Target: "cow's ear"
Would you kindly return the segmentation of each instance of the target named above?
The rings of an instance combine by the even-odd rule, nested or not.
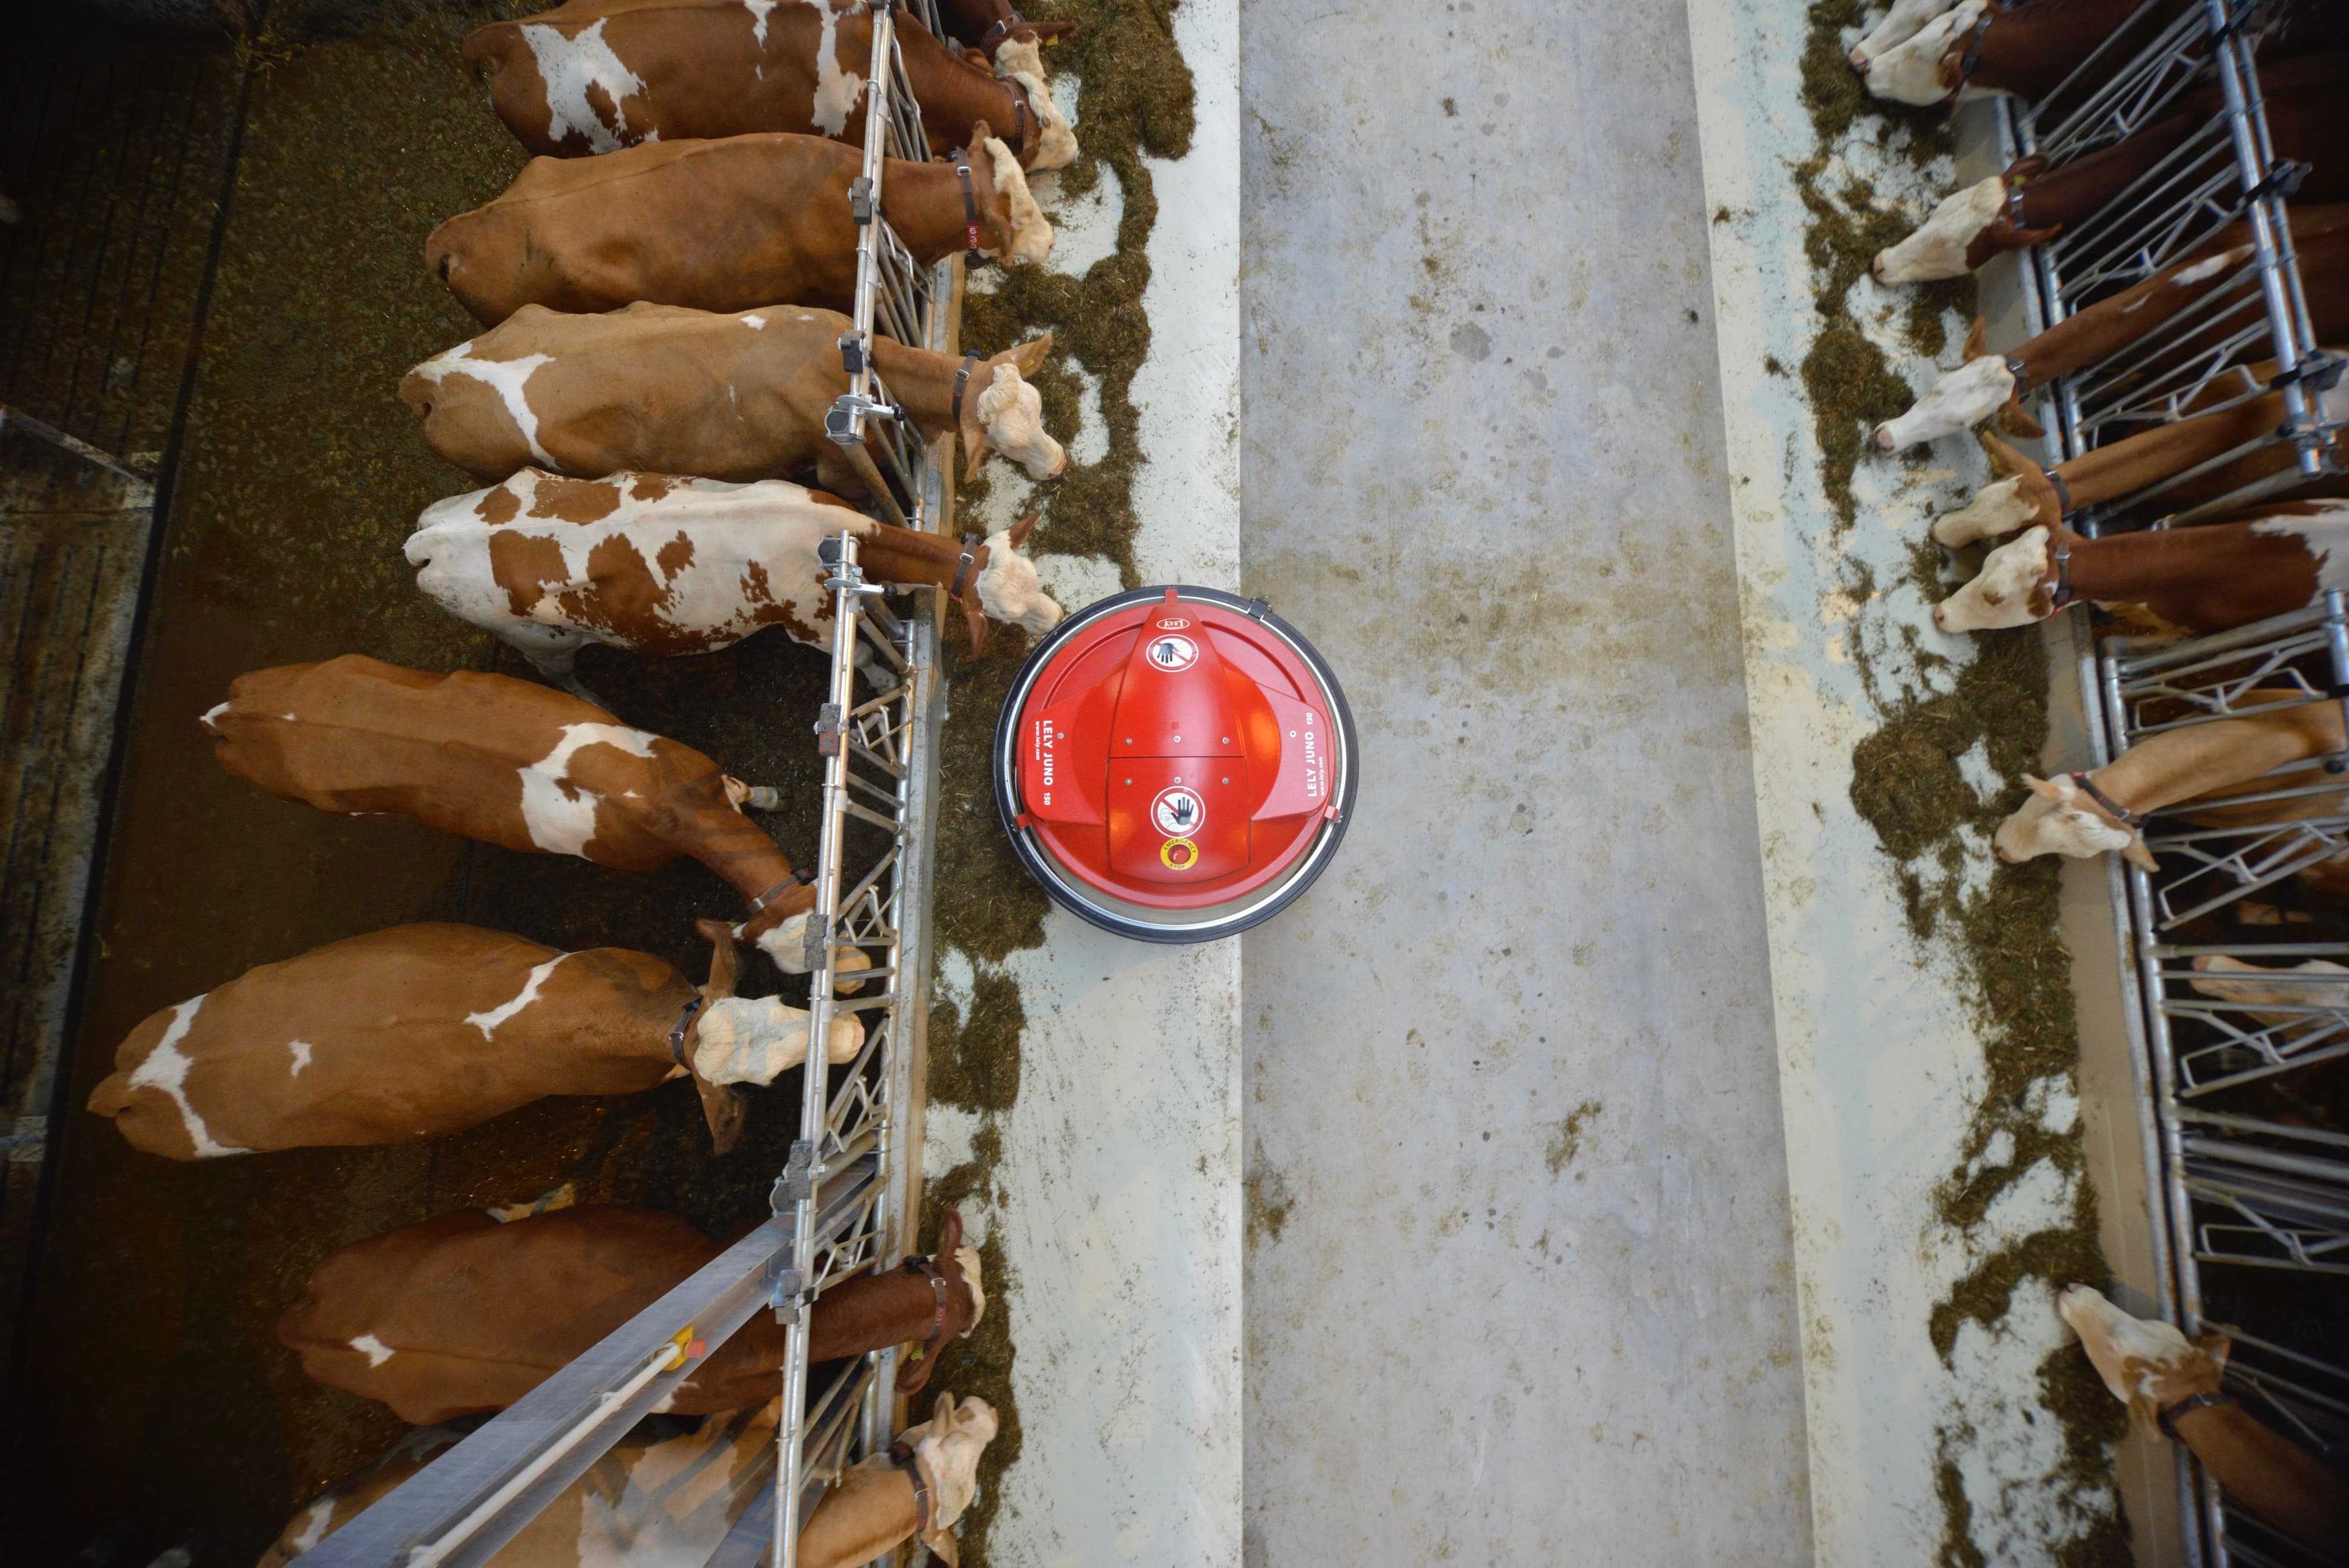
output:
[[[1040,510],[1031,512],[1018,521],[1009,532],[1009,542],[1011,549],[1018,550],[1023,547],[1029,536],[1040,518]]]
[[[1049,330],[1038,337],[1020,345],[1011,351],[1012,363],[1024,379],[1032,376],[1041,368],[1050,352],[1053,341],[1053,335]]]
[[[702,991],[704,1001],[734,996],[739,980],[739,951],[734,927],[723,921],[705,919],[697,921],[697,932],[712,944],[708,981]]]
[[[2003,172],[2003,178],[2010,188],[2044,173],[2048,166],[2048,160],[2044,155],[2034,154],[2013,161]]]
[[[2023,777],[2026,785],[2034,793],[2059,803],[2064,798],[2064,793],[2061,787],[2035,775],[2025,774]]]
[[[962,603],[970,645],[970,656],[975,659],[982,654],[987,636],[988,625],[984,610],[974,594]]]
[[[951,1393],[942,1393],[936,1397],[933,1413],[931,1436],[942,1439],[953,1431],[956,1408],[954,1397]]]
[[[2158,864],[2141,833],[2133,831],[2127,843],[2121,850],[2123,857],[2128,864],[2150,874],[2158,873]]]
[[[957,1209],[948,1206],[941,1210],[937,1244],[933,1254],[951,1267],[956,1251],[961,1244],[964,1232],[963,1221]]]
[[[992,134],[988,121],[981,118],[975,122],[966,148],[966,156],[975,170],[983,167],[991,167],[991,161],[988,157],[984,145]]]
[[[1986,318],[1976,317],[1964,345],[1963,357],[1968,361],[1988,356]]]
[[[2209,1355],[2220,1372],[2223,1372],[2231,1355],[2234,1342],[2230,1334],[2213,1329],[2199,1336],[2195,1342],[2198,1347]]]

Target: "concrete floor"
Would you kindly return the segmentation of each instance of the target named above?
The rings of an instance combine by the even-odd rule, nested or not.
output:
[[[1284,919],[1244,940],[1249,1239],[1245,1292],[1247,1563],[1806,1562],[1811,1557],[1803,1397],[1768,966],[1688,37],[1682,8],[1485,0],[1333,9],[1317,0],[1243,0],[1243,570],[1247,587],[1314,637],[1344,679],[1363,742],[1361,797],[1342,858]]]

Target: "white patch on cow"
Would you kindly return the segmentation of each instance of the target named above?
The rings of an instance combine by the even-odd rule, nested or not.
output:
[[[762,329],[767,322],[762,316],[753,313],[748,313],[738,317],[743,324],[754,330]]]
[[[288,1042],[292,1061],[289,1076],[297,1078],[301,1073],[312,1062],[314,1048],[312,1043],[298,1039]]]
[[[2349,589],[2349,550],[2340,547],[2349,544],[2349,501],[2317,504],[2313,510],[2304,515],[2282,515],[2261,519],[2251,525],[2252,534],[2263,535],[2290,535],[2298,539],[2314,564],[2318,593]]]
[[[563,736],[547,756],[518,771],[522,784],[521,809],[533,843],[543,851],[584,857],[585,845],[595,836],[599,795],[569,783],[566,772],[574,756],[585,746],[606,743],[637,758],[651,758],[655,735],[615,724],[583,722],[563,726]]]
[[[2147,1412],[2187,1392],[2175,1385],[2181,1379],[2205,1379],[2215,1391],[2219,1372],[2218,1362],[2192,1344],[2176,1326],[2156,1320],[2140,1320],[2120,1310],[2092,1287],[2075,1282],[2058,1294],[2058,1314],[2074,1329],[2109,1392],[2117,1399]]]
[[[1868,91],[1875,97],[1914,105],[1939,104],[1950,96],[1940,78],[1940,64],[1954,41],[1971,29],[1986,8],[1987,0],[1965,0],[1955,8],[1931,20],[1901,44],[1870,59],[1865,79]]]
[[[1973,427],[2004,405],[2013,395],[2016,380],[2001,356],[1983,355],[1946,374],[1905,414],[1878,426],[1872,441],[1878,452],[1893,452]]]
[[[1066,468],[1066,452],[1042,425],[1040,394],[1024,381],[1015,365],[1004,363],[994,366],[990,384],[979,393],[975,407],[990,449],[1024,467],[1031,478],[1040,481],[1057,476]]]
[[[2200,283],[2224,271],[2251,254],[2249,246],[2221,254],[2175,273],[2168,281],[2171,287],[2181,287]]]
[[[1043,80],[1037,75],[1025,70],[1012,70],[1008,77],[1026,91],[1030,108],[1039,124],[1038,151],[1031,166],[1036,172],[1047,172],[1069,167],[1077,160],[1079,149],[1073,131]]]
[[[2003,177],[1993,175],[1940,201],[1918,231],[1878,254],[1873,265],[1874,275],[1885,285],[1898,285],[1958,277],[1968,272],[1967,253],[1973,240],[1994,222],[2007,196]]]
[[[1911,38],[1925,24],[1951,8],[1958,0],[1896,0],[1881,22],[1850,50],[1848,57],[1854,68],[1865,74],[1874,59]]]
[[[833,7],[832,0],[804,0],[820,13],[821,29],[816,48],[817,81],[812,99],[811,119],[820,133],[831,138],[842,135],[850,113],[864,88],[864,77],[843,69],[837,57],[837,30],[839,15]]]
[[[981,1255],[975,1247],[966,1245],[957,1248],[955,1260],[973,1299],[972,1330],[966,1330],[966,1335],[975,1329],[984,1314],[987,1298],[983,1288]]]
[[[2015,540],[1990,553],[1976,576],[1933,607],[1932,616],[1936,627],[1945,632],[1971,632],[2017,628],[2042,618],[2035,610],[2036,588],[2045,578],[2049,556],[2049,530],[2036,525]]]
[[[769,17],[780,0],[742,0],[754,17],[753,29],[754,42],[762,49],[766,40]]]
[[[535,370],[553,361],[552,355],[535,354],[511,360],[482,360],[472,358],[471,340],[418,365],[413,371],[438,385],[452,372],[479,380],[497,392],[509,416],[523,438],[535,462],[552,468],[555,462],[538,442],[538,417],[526,400],[526,384]]]
[[[2301,1009],[2349,1009],[2349,983],[2304,983],[2268,979],[2246,980],[2205,979],[2205,975],[2220,974],[2266,977],[2280,974],[2349,976],[2349,967],[2324,960],[2311,960],[2291,967],[2267,968],[2220,955],[2202,955],[2192,960],[2195,975],[2189,982],[2198,993],[2240,1007],[2282,1007],[2293,1011],[2261,1020],[2271,1026],[2306,1014]]]
[[[331,1492],[316,1500],[306,1511],[300,1530],[294,1534],[290,1542],[296,1555],[309,1552],[323,1539],[333,1519],[336,1499]]]
[[[478,1028],[485,1041],[492,1040],[495,1031],[534,1002],[544,982],[562,961],[571,955],[564,953],[533,968],[518,995],[493,1009],[467,1015],[465,1022]]]
[[[810,1014],[776,998],[759,999],[730,997],[710,1001],[697,1022],[693,1069],[701,1079],[714,1085],[745,1084],[765,1086],[782,1072],[800,1066],[807,1058]],[[828,1032],[826,1060],[835,1065],[854,1059],[864,1042],[861,1025],[852,1014],[833,1018]]]
[[[1001,259],[1009,265],[1026,265],[1042,262],[1050,255],[1054,241],[1053,232],[1033,196],[1015,153],[999,137],[988,137],[984,143],[997,190],[1006,196],[1012,235],[1011,248]]]
[[[178,1106],[196,1158],[208,1158],[252,1152],[248,1149],[214,1141],[203,1118],[194,1109],[186,1092],[186,1080],[193,1063],[180,1048],[207,997],[201,995],[178,1005],[163,1036],[129,1077],[131,1089],[149,1088],[164,1094]]]
[[[543,81],[550,115],[549,139],[558,142],[576,131],[596,154],[616,151],[629,143],[624,99],[644,93],[646,84],[616,57],[603,37],[605,22],[600,19],[574,36],[567,36],[553,26],[524,23],[520,33],[531,50]],[[590,87],[602,89],[611,104],[614,124],[606,126],[586,97]]]
[[[1983,487],[1963,510],[1943,514],[1932,524],[1931,535],[1936,542],[1952,550],[1976,541],[2004,536],[2035,521],[2038,508],[2022,493],[2023,476],[2012,475]]]
[[[364,1334],[348,1341],[349,1347],[366,1355],[370,1367],[379,1366],[395,1354],[393,1348],[386,1345],[371,1334]]]
[[[216,722],[220,716],[228,711],[231,705],[228,701],[222,701],[200,716],[200,723],[208,728],[216,728]]]
[[[2083,803],[2085,797],[2069,777],[2060,777],[2039,783],[2023,806],[2002,822],[1992,834],[1992,848],[2000,859],[2015,864],[2052,853],[2079,859],[2127,849],[2137,839],[2136,833],[2109,820]]]
[[[975,585],[984,614],[999,622],[1019,626],[1032,636],[1041,636],[1058,624],[1062,615],[1061,607],[1043,592],[1033,563],[1013,547],[1008,531],[993,534],[986,539],[989,564],[979,573]]]

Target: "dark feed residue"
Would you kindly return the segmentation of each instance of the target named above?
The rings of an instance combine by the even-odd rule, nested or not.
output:
[[[1132,384],[1151,346],[1142,298],[1151,275],[1145,249],[1159,212],[1146,159],[1177,160],[1188,152],[1194,122],[1193,81],[1172,36],[1173,0],[1043,0],[1026,11],[1034,20],[1077,20],[1078,31],[1047,49],[1047,67],[1079,78],[1078,161],[1054,176],[1061,200],[1083,196],[1111,170],[1123,193],[1116,249],[1076,278],[1034,266],[997,274],[995,291],[965,296],[962,346],[991,353],[1050,329],[1055,351],[1031,379],[1042,395],[1047,429],[1065,445],[1073,441],[1081,417],[1079,368],[1097,379],[1107,452],[1097,463],[1075,463],[1037,495],[1042,515],[1030,551],[1104,558],[1115,566],[1125,587],[1137,587],[1133,480],[1143,460]],[[979,1115],[971,1159],[926,1185],[927,1224],[946,1204],[983,1203],[999,1219],[1004,1194],[995,1181],[1006,1116],[1018,1095],[1023,1011],[1018,984],[999,966],[1011,952],[1041,945],[1047,900],[1013,858],[996,808],[989,763],[997,714],[1030,642],[1017,628],[992,628],[986,653],[974,659],[958,639],[947,639],[947,717],[941,743],[935,912],[938,946],[962,950],[975,964],[968,1005],[936,1001],[930,1012],[930,1098]],[[1023,1439],[1012,1383],[1010,1306],[1019,1289],[1003,1257],[999,1222],[980,1250],[989,1304],[975,1334],[946,1349],[930,1387],[988,1400],[1003,1425],[979,1463],[979,1492],[957,1529],[964,1568],[987,1568],[988,1534]],[[961,508],[979,505],[988,489],[985,474],[957,498]]]
[[[1965,665],[1924,647],[1915,627],[1868,627],[1853,642],[1854,665],[1881,725],[1854,748],[1850,800],[1895,867],[1906,923],[1914,940],[1949,956],[1985,1054],[1986,1080],[1971,1111],[1957,1163],[1935,1186],[1931,1201],[1939,1226],[1972,1239],[1998,1199],[2044,1161],[2069,1178],[2075,1197],[2064,1220],[1984,1252],[1929,1315],[1929,1337],[1946,1364],[1965,1322],[1995,1331],[2024,1282],[2107,1283],[2077,1130],[2049,1132],[2033,1104],[2033,1085],[2075,1086],[2078,1047],[2068,960],[2057,935],[2058,865],[2051,859],[1993,867],[1980,892],[1965,892],[1965,862],[2027,794],[2021,774],[2038,767],[2046,735],[2047,653],[2036,630],[1979,637]],[[1812,408],[1833,532],[1850,529],[1858,511],[1852,483],[1872,425],[1907,410],[1915,396],[1854,314],[1847,297],[1878,251],[1906,236],[1915,217],[1880,205],[1857,180],[1830,181],[1831,155],[1847,136],[1868,137],[1889,156],[1920,168],[1950,149],[1945,112],[1907,110],[1869,100],[1843,57],[1866,8],[1857,0],[1820,0],[1810,8],[1801,96],[1816,134],[1816,152],[1792,171],[1807,219],[1805,239],[1820,330],[1799,371]],[[2075,1343],[2065,1343],[2040,1365],[2034,1394],[2064,1430],[2064,1459],[2042,1480],[2056,1494],[2070,1533],[2053,1549],[2064,1568],[2129,1562],[2127,1533],[2112,1505],[2116,1408]],[[1937,1431],[1936,1490],[1944,1518],[1938,1561],[1947,1568],[1982,1563],[1957,1458],[1974,1433],[1961,1423]],[[1974,285],[1970,277],[1909,290],[1897,327],[1910,351],[1931,358],[1948,348],[1948,317],[1972,317]],[[1897,680],[1868,651],[1866,631],[1885,631],[1909,655],[1916,675]],[[1985,803],[1964,779],[1958,759],[1980,744],[2002,788]],[[1908,576],[1938,597],[1939,550],[1925,539],[1909,555]],[[1841,588],[1867,613],[1878,600],[1873,573],[1847,565]]]

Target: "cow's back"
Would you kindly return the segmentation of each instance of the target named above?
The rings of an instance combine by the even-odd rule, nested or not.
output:
[[[584,478],[630,470],[691,474],[738,482],[783,476],[812,464],[825,446],[823,416],[844,384],[836,340],[853,323],[837,313],[779,306],[729,315],[642,303],[605,314],[563,314],[529,305],[478,338],[416,367],[400,383],[401,397],[423,419],[427,441],[447,460],[484,478],[500,479],[533,463]]]
[[[785,130],[862,140],[862,88],[870,73],[870,18],[850,0],[831,0],[828,14],[807,3],[753,7],[734,0],[574,0],[536,16],[491,24],[468,36],[461,57],[467,70],[485,77],[492,107],[520,141],[533,152],[561,156],[605,152],[644,141],[719,137],[761,130]]]
[[[802,134],[761,133],[717,140],[649,142],[595,159],[536,158],[498,200],[443,222],[426,241],[427,262],[477,319],[492,326],[528,303],[564,312],[603,312],[640,301],[729,313],[784,301],[846,307],[854,285],[856,236],[844,197],[861,169],[861,153],[843,144]]]
[[[822,538],[844,527],[866,535],[873,521],[833,499],[781,480],[744,485],[669,475],[623,473],[603,481],[570,480],[527,468],[494,488],[447,499],[427,508],[405,548],[421,589],[452,613],[490,628],[518,623],[577,629],[608,644],[655,656],[688,655],[720,649],[769,626],[782,625],[802,641],[816,641],[831,610],[815,550]]]
[[[388,1404],[405,1419],[419,1425],[506,1407],[626,1322],[717,1254],[719,1246],[679,1218],[642,1210],[581,1207],[500,1223],[478,1210],[448,1215],[347,1247],[317,1268],[305,1300],[281,1317],[277,1336],[300,1356],[305,1372],[321,1383]]]
[[[696,989],[671,966],[650,955],[614,948],[568,953],[508,934],[460,924],[425,923],[371,932],[252,970],[191,1002],[163,1009],[138,1025],[116,1051],[116,1071],[98,1085],[88,1103],[139,1148],[181,1159],[220,1151],[397,1143],[458,1132],[547,1095],[611,1095],[651,1088],[672,1070],[661,1040]]]

